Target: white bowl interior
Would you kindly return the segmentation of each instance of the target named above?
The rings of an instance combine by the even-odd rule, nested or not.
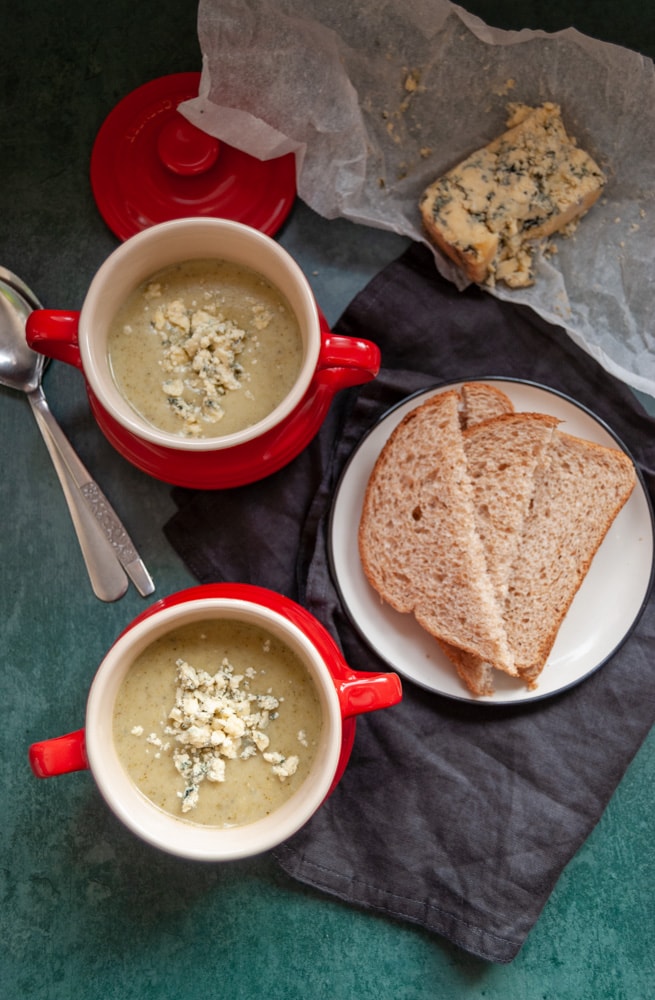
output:
[[[121,424],[138,437],[162,446],[180,450],[203,451],[230,448],[254,438],[275,426],[291,413],[306,393],[317,364],[320,346],[320,330],[316,303],[306,278],[292,257],[277,243],[265,234],[239,223],[217,219],[194,218],[174,220],[146,229],[119,246],[105,261],[92,280],[81,311],[79,327],[79,342],[84,374],[93,392],[105,409]],[[190,439],[161,431],[140,418],[118,390],[109,367],[107,345],[110,324],[118,308],[139,284],[164,267],[189,259],[226,259],[247,266],[263,275],[285,295],[298,321],[303,339],[303,361],[300,373],[291,391],[275,410],[261,421],[237,433],[210,438]]]
[[[101,663],[91,687],[87,704],[85,736],[89,766],[101,793],[111,809],[124,824],[143,840],[169,853],[197,860],[213,861],[228,860],[254,855],[270,849],[290,837],[310,818],[326,797],[337,769],[341,749],[342,723],[338,697],[329,671],[314,646],[301,630],[274,611],[249,602],[220,598],[205,598],[166,608],[131,628],[119,638]],[[211,618],[237,620],[262,627],[284,642],[303,660],[318,691],[322,710],[323,724],[314,766],[305,781],[280,808],[263,819],[239,827],[223,828],[203,826],[179,819],[155,806],[138,789],[122,766],[113,744],[112,721],[115,699],[127,671],[138,654],[160,636],[180,625]]]

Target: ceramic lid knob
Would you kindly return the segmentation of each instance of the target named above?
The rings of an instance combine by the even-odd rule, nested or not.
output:
[[[179,113],[165,122],[160,131],[157,142],[157,150],[162,163],[173,173],[183,176],[192,176],[204,173],[214,165],[219,154],[220,144],[218,140],[197,128]]]

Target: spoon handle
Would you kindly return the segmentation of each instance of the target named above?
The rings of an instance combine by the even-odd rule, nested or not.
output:
[[[128,578],[112,552],[110,547],[75,484],[51,433],[48,423],[34,396],[30,393],[28,397],[64,493],[75,529],[94,594],[101,600],[107,602],[116,601],[124,595],[128,587]]]
[[[154,591],[154,584],[125,529],[109,502],[92,478],[70,444],[51,412],[42,389],[38,388],[27,395],[64,491],[94,591],[101,600],[111,601],[123,596],[127,588],[127,574],[141,595],[146,596]]]

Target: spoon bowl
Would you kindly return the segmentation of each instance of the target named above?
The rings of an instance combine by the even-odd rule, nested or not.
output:
[[[30,348],[25,337],[25,323],[30,312],[41,307],[38,301],[24,284],[14,276],[11,284],[4,269],[0,269],[0,384],[24,393],[29,393],[40,385],[47,359]]]

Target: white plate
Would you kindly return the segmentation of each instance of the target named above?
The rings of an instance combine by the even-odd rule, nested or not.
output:
[[[478,698],[470,694],[435,641],[416,622],[412,616],[398,613],[383,603],[365,578],[358,554],[357,533],[365,489],[374,464],[387,439],[404,415],[438,392],[461,386],[461,381],[414,394],[387,412],[362,440],[350,458],[337,488],[331,513],[328,539],[331,571],[346,612],[355,627],[371,647],[393,669],[424,688],[455,699],[496,704],[526,702],[550,696],[576,684],[606,662],[628,636],[642,612],[650,590],[654,555],[653,517],[649,498],[640,477],[628,502],[616,518],[564,620],[537,689],[530,691],[519,681],[496,671],[496,695]],[[509,396],[517,411],[534,411],[553,415],[562,421],[560,427],[569,433],[610,447],[624,447],[603,422],[573,400],[545,387],[527,382],[486,378]]]

